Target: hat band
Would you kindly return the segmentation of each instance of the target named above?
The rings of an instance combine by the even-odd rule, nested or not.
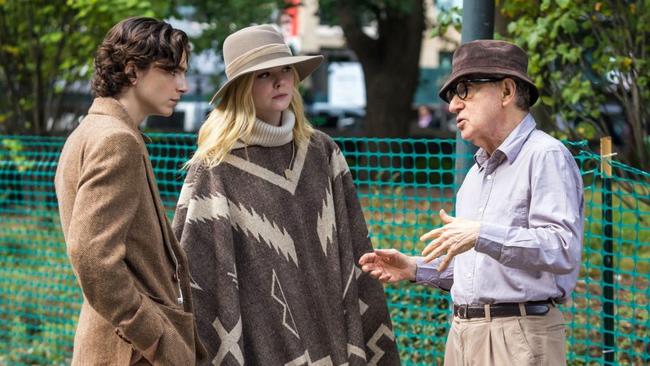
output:
[[[226,66],[226,74],[229,79],[238,74],[239,71],[246,68],[244,66],[258,58],[275,53],[282,53],[291,56],[291,52],[288,46],[284,44],[275,44],[271,45],[265,45],[248,51],[236,58]]]

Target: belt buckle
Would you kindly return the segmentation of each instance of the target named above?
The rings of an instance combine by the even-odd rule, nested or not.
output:
[[[468,309],[469,304],[464,304],[458,306],[457,316],[462,319],[467,319]]]

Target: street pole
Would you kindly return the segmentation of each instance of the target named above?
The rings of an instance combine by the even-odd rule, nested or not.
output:
[[[494,0],[463,0],[463,9],[462,24],[461,43],[465,43],[481,39],[493,39],[494,29],[494,14],[495,8]],[[461,138],[460,130],[456,132],[455,184],[456,192],[464,179],[466,174],[473,164],[473,155],[477,149],[475,146]]]
[[[604,343],[602,348],[604,365],[614,365],[616,356],[615,329],[615,307],[613,245],[613,227],[612,202],[613,198],[612,185],[612,168],[610,164],[612,153],[612,142],[611,137],[607,136],[600,139],[601,153],[602,201],[603,206],[602,211],[603,245],[603,270],[602,274],[603,302],[603,333]]]

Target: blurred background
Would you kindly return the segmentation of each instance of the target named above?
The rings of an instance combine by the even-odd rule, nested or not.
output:
[[[579,165],[585,189],[585,238],[580,279],[571,300],[561,307],[567,321],[567,355],[570,365],[650,365],[650,212],[649,63],[650,0],[226,0],[0,0],[0,365],[68,365],[82,295],[68,261],[52,182],[60,151],[67,135],[77,126],[92,102],[89,85],[95,50],[111,26],[128,16],[150,16],[166,20],[189,35],[193,44],[188,77],[190,88],[170,118],[150,117],[142,127],[153,140],[148,147],[162,199],[171,218],[185,172],[179,168],[194,154],[197,131],[213,107],[207,102],[225,80],[220,46],[227,35],[250,24],[275,23],[296,55],[324,54],[325,63],[300,86],[308,116],[313,125],[333,136],[348,161],[375,247],[395,248],[414,255],[424,248],[419,235],[442,223],[433,213],[442,208],[453,211],[454,193],[464,173],[457,163],[472,160],[471,151],[459,149],[453,117],[436,94],[451,69],[452,54],[474,22],[461,23],[481,5],[494,7],[494,38],[515,42],[529,53],[529,73],[540,90],[540,99],[532,110],[539,128],[563,140]],[[450,312],[449,294],[420,286],[398,285],[385,287],[402,362],[406,365],[441,365]],[[600,149],[600,140],[612,142],[611,153]]]
[[[220,51],[222,41],[229,33],[251,24],[272,23],[280,29],[295,54],[324,54],[326,62],[301,86],[310,120],[316,126],[335,136],[404,137],[453,137],[455,126],[445,104],[437,96],[437,91],[450,71],[452,54],[460,42],[462,0],[183,0],[0,0],[0,134],[64,135],[76,125],[90,104],[89,82],[95,49],[109,28],[123,17],[144,15],[165,19],[191,36],[193,48],[189,72],[190,90],[170,118],[151,117],[145,125],[149,131],[196,132],[212,107],[207,103],[224,79],[224,69]],[[619,159],[647,171],[650,160],[650,142],[648,136],[648,115],[650,63],[647,62],[648,1],[538,1],[503,0],[495,2],[495,37],[513,41],[529,51],[530,71],[542,94],[533,111],[542,128],[560,138],[596,140],[603,136],[612,136]]]

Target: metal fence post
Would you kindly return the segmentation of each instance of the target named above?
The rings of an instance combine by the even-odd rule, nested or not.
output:
[[[494,20],[495,4],[494,0],[463,0],[463,6],[461,44],[467,43],[475,40],[486,39],[493,39],[494,33]],[[455,187],[457,192],[464,179],[466,174],[474,163],[472,156],[477,150],[475,146],[461,138],[460,130],[456,132]]]
[[[602,137],[600,141],[601,153],[602,203],[602,224],[604,241],[603,244],[603,270],[602,274],[603,288],[603,308],[604,342],[602,351],[603,353],[604,365],[615,365],[614,310],[614,294],[613,249],[612,195],[612,169],[610,163],[612,152],[612,146],[611,137]]]

